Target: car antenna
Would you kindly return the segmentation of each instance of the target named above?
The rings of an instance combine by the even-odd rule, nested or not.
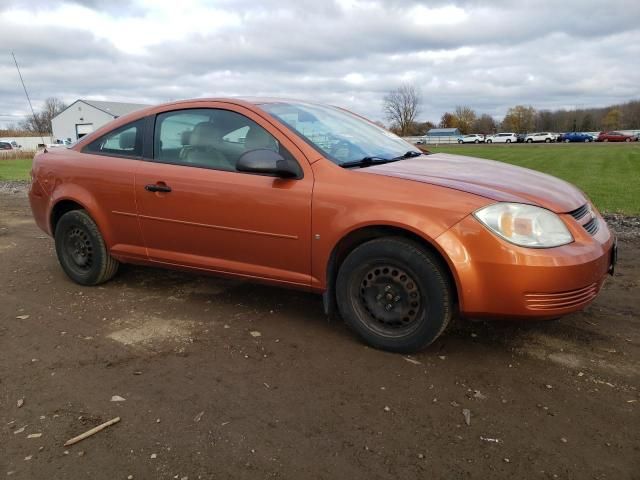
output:
[[[27,99],[34,119],[36,118],[36,117],[28,92],[16,59],[14,52],[10,52],[13,58],[17,70]],[[42,141],[43,142],[44,152],[47,152],[46,145],[44,138],[42,135],[42,132],[40,132]]]

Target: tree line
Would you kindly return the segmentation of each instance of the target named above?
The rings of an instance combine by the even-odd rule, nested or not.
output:
[[[17,136],[23,136],[27,134],[35,136],[44,135],[50,135],[52,131],[51,120],[68,107],[65,103],[59,99],[54,97],[50,97],[45,100],[42,108],[34,114],[29,115],[17,125],[12,124],[7,125],[5,129],[0,129],[0,136],[8,137]]]
[[[578,108],[571,110],[537,110],[531,105],[519,105],[509,108],[504,118],[498,123],[487,113],[479,114],[469,106],[459,105],[451,112],[445,112],[437,125],[428,121],[424,122],[416,121],[420,113],[421,95],[415,86],[405,85],[392,91],[383,98],[383,110],[389,123],[389,129],[400,136],[415,136],[424,135],[430,128],[458,128],[462,134],[472,133],[491,134],[500,131],[523,133],[538,131],[564,132],[575,131],[599,131],[640,129],[640,100],[635,100],[620,104],[597,108]]]

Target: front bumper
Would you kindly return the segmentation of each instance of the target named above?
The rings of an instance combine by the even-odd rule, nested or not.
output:
[[[526,318],[554,318],[582,309],[596,297],[608,272],[612,273],[615,254],[615,240],[602,218],[598,216],[599,230],[592,236],[569,215],[562,215],[575,240],[572,244],[546,249],[534,249],[515,246],[497,237],[472,216],[467,217],[438,238],[437,243],[448,259],[456,281],[461,313],[468,317]]]

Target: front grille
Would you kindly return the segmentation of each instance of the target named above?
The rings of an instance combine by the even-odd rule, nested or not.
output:
[[[568,213],[577,220],[579,220],[585,216],[589,211],[589,206],[588,204],[584,204],[584,205]]]
[[[583,226],[587,232],[591,235],[593,235],[598,231],[599,225],[598,219],[594,216],[593,218],[583,225]]]
[[[531,310],[550,310],[574,308],[585,304],[593,300],[596,296],[599,290],[599,286],[596,282],[583,288],[557,293],[530,293],[524,295],[526,307]]]

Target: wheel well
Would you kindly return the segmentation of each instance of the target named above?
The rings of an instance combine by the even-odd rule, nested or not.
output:
[[[357,247],[366,242],[377,238],[386,237],[401,237],[410,240],[426,250],[434,254],[441,262],[444,269],[453,288],[454,302],[458,298],[456,282],[447,262],[440,252],[430,243],[418,235],[410,231],[398,227],[388,226],[369,226],[351,232],[341,239],[334,248],[330,256],[327,268],[327,288],[324,295],[324,304],[325,312],[329,315],[337,311],[337,307],[335,297],[335,284],[339,267],[349,254]]]
[[[74,210],[80,210],[84,208],[83,206],[74,201],[70,200],[62,200],[55,205],[52,210],[50,218],[51,231],[55,236],[55,230],[58,222],[63,215],[68,212]]]

